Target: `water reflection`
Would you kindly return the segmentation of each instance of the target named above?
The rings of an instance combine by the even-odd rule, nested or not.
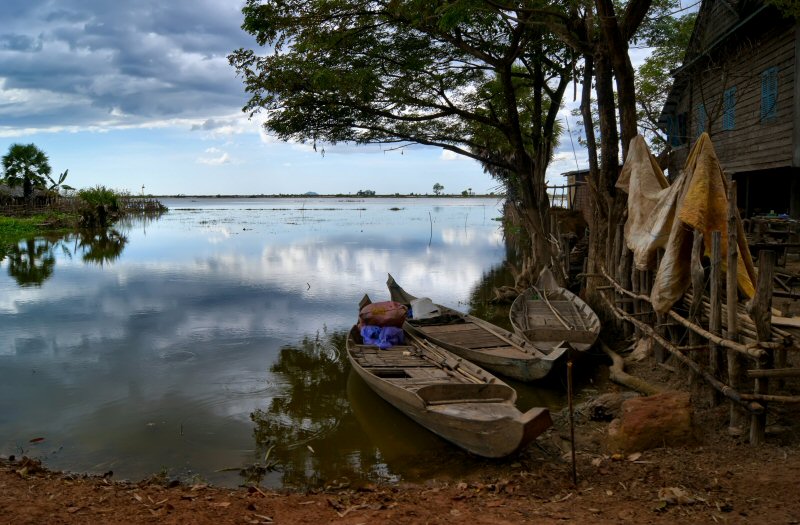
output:
[[[85,262],[102,266],[118,259],[122,253],[128,241],[127,237],[114,228],[85,230],[60,236],[37,237],[27,239],[6,247],[2,255],[7,258],[8,272],[19,286],[40,286],[51,277],[56,267],[56,250],[60,251],[64,259],[72,259],[76,254]],[[0,262],[3,262],[4,257],[0,257]]]
[[[166,468],[171,475],[235,486],[249,479],[267,486],[315,486],[374,480],[423,479],[461,472],[481,464],[407,419],[349,374],[342,352],[344,335],[356,317],[357,302],[365,292],[377,299],[389,297],[384,283],[389,271],[407,288],[457,308],[486,297],[488,285],[475,297],[474,287],[504,261],[505,249],[496,222],[491,221],[492,202],[467,199],[407,200],[398,207],[397,201],[315,200],[292,202],[264,199],[229,202],[221,199],[193,202],[190,210],[169,202],[171,211],[156,222],[118,223],[113,231],[21,242],[13,263],[8,256],[0,266],[0,454],[19,453],[20,448],[44,458],[52,468],[98,472],[114,469],[115,477],[140,479]],[[40,446],[27,445],[34,437],[46,437]]]
[[[9,247],[7,254],[9,275],[14,279],[19,286],[39,286],[52,275],[56,262],[54,251],[55,243],[47,239],[40,238],[38,239],[27,239]]]
[[[104,264],[110,263],[118,259],[128,241],[127,237],[114,228],[91,231],[80,232],[77,236],[78,247],[82,250],[82,259],[87,262],[101,266]]]
[[[324,338],[304,338],[298,347],[288,346],[281,348],[277,359],[270,368],[271,373],[279,377],[285,390],[272,399],[268,408],[255,410],[250,416],[255,425],[253,432],[258,456],[274,458],[274,463],[265,466],[280,469],[283,486],[314,486],[323,481],[333,479],[347,472],[347,459],[329,445],[337,440],[335,434],[351,434],[341,426],[349,414],[345,391],[347,362],[337,350],[337,346],[344,343],[344,331]]]

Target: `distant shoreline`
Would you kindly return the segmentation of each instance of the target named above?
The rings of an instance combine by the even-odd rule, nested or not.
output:
[[[378,194],[374,195],[338,194],[282,194],[272,195],[268,194],[246,195],[192,195],[179,194],[175,195],[132,195],[131,198],[166,198],[179,199],[198,198],[219,199],[242,198],[332,198],[364,199],[385,198],[461,198],[465,199],[472,198],[506,198],[502,195],[496,194],[476,194],[467,196],[459,194],[431,195],[429,194],[388,194],[382,195]]]

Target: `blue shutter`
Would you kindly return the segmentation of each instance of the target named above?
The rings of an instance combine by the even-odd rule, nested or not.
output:
[[[699,137],[702,133],[706,131],[707,121],[707,114],[703,103],[697,105],[696,119],[696,123],[697,137]]]
[[[676,126],[675,117],[672,115],[666,115],[667,122],[666,126],[667,130],[667,140],[668,144],[674,147],[677,145],[676,142]]]
[[[735,116],[736,94],[736,87],[734,86],[725,91],[723,102],[724,107],[723,118],[723,130],[731,130],[735,129]]]
[[[773,67],[764,71],[761,76],[762,97],[761,98],[761,121],[771,120],[775,118],[777,114],[778,76],[778,67]]]

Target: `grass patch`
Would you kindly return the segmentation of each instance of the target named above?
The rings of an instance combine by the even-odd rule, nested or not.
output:
[[[42,235],[71,230],[76,222],[77,216],[65,213],[53,212],[51,213],[39,214],[26,217],[10,217],[0,216],[0,245],[8,245],[17,243],[21,240]]]

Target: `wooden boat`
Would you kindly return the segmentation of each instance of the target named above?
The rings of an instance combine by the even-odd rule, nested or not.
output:
[[[553,424],[547,408],[533,408],[523,414],[515,407],[516,391],[484,370],[409,332],[405,332],[406,343],[383,350],[374,345],[364,345],[358,327],[354,325],[347,338],[347,354],[352,367],[374,392],[419,424],[445,439],[474,454],[492,458],[503,457],[515,452]]]
[[[563,346],[565,342],[577,351],[585,351],[595,343],[601,328],[600,322],[594,311],[581,299],[573,293],[559,285],[549,269],[545,268],[540,274],[536,284],[517,297],[512,304],[509,313],[510,321],[514,331],[544,351],[548,348],[557,348]]]
[[[407,320],[404,329],[423,337],[459,356],[495,373],[518,380],[528,382],[544,378],[560,362],[566,360],[567,347],[541,349],[536,345],[513,333],[477,317],[437,304],[442,315],[431,319]],[[409,306],[416,297],[406,292],[389,274],[387,284],[392,300]]]

